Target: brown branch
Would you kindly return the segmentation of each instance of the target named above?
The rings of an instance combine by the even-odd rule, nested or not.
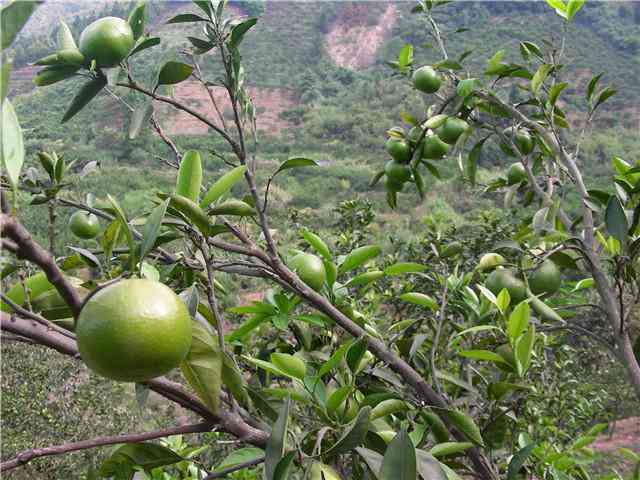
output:
[[[78,293],[71,283],[67,281],[62,272],[55,262],[54,258],[34,240],[30,234],[17,220],[17,219],[6,214],[0,214],[0,228],[3,236],[7,236],[13,240],[17,245],[16,256],[21,259],[26,259],[38,265],[45,273],[49,282],[53,284],[72,311],[74,318],[77,318],[81,308],[82,301]]]
[[[172,151],[179,165],[181,159],[181,155],[177,147],[173,141],[168,137],[155,117],[155,115],[151,115],[150,122],[155,131],[156,131],[162,140]]]
[[[5,190],[0,190],[0,211],[5,214],[10,214],[11,208],[6,196]]]
[[[223,128],[224,131],[227,132],[227,126],[221,111],[218,106],[212,91],[206,83],[202,75],[202,72],[199,64],[196,60],[194,55],[192,53],[191,58],[196,71],[196,77],[200,82],[205,90],[206,90],[209,97]]]
[[[164,397],[201,416],[208,421],[217,423],[221,429],[233,435],[240,440],[261,447],[265,446],[269,433],[253,427],[248,424],[238,415],[221,409],[218,414],[214,414],[193,395],[185,390],[181,384],[169,380],[163,377],[158,377],[144,383],[152,390]],[[0,312],[0,329],[32,340],[39,344],[75,358],[79,358],[76,342],[72,339],[53,331],[33,321]]]
[[[173,427],[151,432],[127,434],[121,435],[99,437],[91,439],[54,446],[32,449],[20,452],[13,459],[0,463],[0,472],[5,472],[26,464],[35,459],[40,457],[61,455],[72,452],[94,448],[102,446],[119,444],[124,443],[137,443],[164,437],[181,434],[200,433],[210,431],[214,425],[210,422],[204,422],[202,423]]]
[[[37,314],[22,307],[14,302],[4,294],[0,294],[2,301],[8,305],[18,314],[24,317],[34,320],[49,329],[54,330],[59,333],[75,340],[75,335],[71,332],[60,327],[49,320]]]
[[[266,458],[263,457],[255,459],[236,465],[232,466],[222,470],[208,474],[203,480],[212,480],[222,478],[226,478],[230,474],[237,471],[254,466],[258,465],[264,462]]]

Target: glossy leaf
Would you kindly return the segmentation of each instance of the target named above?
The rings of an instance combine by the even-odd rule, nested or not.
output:
[[[357,447],[355,450],[362,458],[368,466],[370,471],[373,475],[375,479],[380,480],[379,474],[380,470],[382,464],[383,456],[377,452],[364,447]]]
[[[152,250],[159,234],[163,219],[165,215],[169,200],[167,199],[157,206],[153,210],[147,219],[145,223],[142,240],[140,246],[140,262]]]
[[[408,273],[419,273],[425,271],[428,267],[425,265],[412,262],[401,262],[388,266],[390,267],[385,268],[384,273],[386,275],[398,275]]]
[[[228,192],[236,183],[242,179],[246,171],[246,166],[242,165],[231,170],[218,179],[208,190],[200,204],[201,208],[205,209],[211,204],[218,200],[221,196]]]
[[[432,456],[437,457],[441,457],[461,453],[465,451],[474,446],[474,444],[470,442],[445,442],[436,445],[431,448],[429,452]]]
[[[366,407],[361,408],[357,416],[347,427],[340,438],[324,453],[325,456],[330,457],[350,452],[350,451],[359,446],[363,443],[369,427],[369,418],[371,410],[371,407],[366,406]]]
[[[413,304],[425,307],[435,312],[438,310],[438,303],[431,297],[425,294],[417,292],[411,292],[400,295],[399,299]]]
[[[351,251],[345,258],[339,267],[339,273],[345,273],[361,266],[381,253],[381,248],[376,245],[370,245],[357,248]]]
[[[470,440],[480,446],[484,446],[484,442],[481,435],[480,430],[474,420],[468,415],[458,410],[447,410],[446,414],[451,423],[459,430]]]
[[[536,446],[535,444],[529,444],[517,452],[512,458],[509,464],[507,472],[507,480],[518,480],[520,471],[527,459],[533,452]]]
[[[528,325],[530,316],[530,308],[528,302],[524,301],[516,306],[509,317],[507,324],[507,331],[510,339],[513,342],[525,331]]]
[[[286,444],[286,438],[288,427],[290,405],[292,401],[288,397],[283,403],[277,419],[272,428],[270,436],[267,442],[265,453],[264,471],[266,480],[275,480],[274,475],[278,464],[284,455]]]
[[[621,245],[625,245],[627,240],[627,234],[629,227],[627,218],[619,199],[615,196],[611,196],[608,201],[605,213],[605,222],[608,233],[619,241]]]
[[[534,75],[531,81],[531,89],[535,96],[540,89],[551,70],[553,66],[549,64],[542,64]]]
[[[137,44],[131,51],[128,56],[131,57],[147,49],[157,45],[161,43],[161,39],[158,37],[151,37],[149,38],[139,39]]]
[[[194,320],[192,324],[192,342],[190,350],[187,356],[180,366],[183,374],[188,382],[201,399],[214,414],[218,413],[220,405],[220,397],[222,381],[222,357],[218,340],[202,325]]]
[[[235,26],[232,30],[229,42],[229,47],[232,49],[238,47],[247,32],[256,24],[258,19],[254,17],[252,17]]]
[[[295,451],[291,451],[282,457],[276,466],[273,476],[273,480],[288,480],[290,471],[297,452]]]
[[[374,282],[378,280],[384,276],[384,272],[376,270],[377,271],[371,271],[365,272],[350,279],[344,286],[353,287],[364,286]]]
[[[305,362],[300,358],[296,356],[284,353],[275,352],[271,354],[270,360],[277,368],[289,376],[301,379],[305,378],[306,368]]]
[[[18,34],[22,29],[36,8],[43,2],[41,1],[14,1],[4,5],[0,11],[0,23],[1,43],[0,47],[3,51],[10,46]]]
[[[165,23],[169,24],[183,23],[198,22],[206,22],[209,20],[196,14],[187,13],[185,14],[180,14],[173,17]]]
[[[134,38],[136,41],[144,33],[145,21],[145,3],[139,1],[129,15],[128,18],[128,22],[133,32]]]
[[[151,101],[147,101],[137,106],[132,114],[130,122],[129,129],[128,133],[129,139],[135,139],[139,134],[143,127],[150,119],[154,112],[153,105]]]
[[[198,201],[203,176],[202,163],[199,152],[192,150],[188,150],[182,157],[179,167],[175,190],[176,194],[184,196],[194,202]]]
[[[494,363],[499,363],[509,365],[507,361],[498,354],[494,352],[487,350],[467,350],[463,351],[459,351],[459,355],[464,357],[473,359],[478,360],[490,361]]]
[[[315,161],[307,158],[296,157],[295,158],[291,158],[283,162],[272,176],[273,178],[279,173],[286,170],[293,168],[297,168],[313,166],[319,166]]]
[[[301,232],[302,237],[306,240],[309,245],[327,261],[332,261],[332,256],[330,251],[328,247],[324,241],[320,237],[314,233],[304,228]]]
[[[158,78],[158,85],[171,85],[179,83],[190,77],[193,71],[193,67],[184,63],[174,61],[170,61],[165,63],[160,71]]]
[[[107,78],[101,74],[99,77],[91,80],[83,85],[80,90],[74,98],[68,109],[63,116],[61,123],[65,123],[69,120],[85,107],[92,99],[96,97],[107,84]]]
[[[346,353],[352,345],[352,341],[348,341],[340,346],[324,364],[320,368],[318,372],[318,376],[321,377],[325,375],[335,368],[341,362],[344,357]]]
[[[446,474],[443,468],[444,467],[432,454],[420,449],[416,449],[417,467],[418,472],[423,480],[455,480]]]
[[[57,35],[57,46],[58,50],[71,50],[78,49],[72,33],[66,23],[62,20],[60,20]]]
[[[102,477],[110,477],[119,474],[122,470],[123,464],[130,468],[135,465],[148,470],[155,468],[180,462],[183,458],[168,448],[154,443],[141,442],[143,443],[132,443],[123,445],[115,450],[108,459],[104,461],[99,472]]]
[[[520,376],[524,375],[528,368],[529,367],[536,338],[535,337],[535,326],[531,325],[528,331],[518,339],[515,344],[515,357],[517,361],[517,365]]]
[[[586,0],[568,0],[568,2],[566,6],[566,12],[567,18],[570,22],[573,18],[583,6]]]
[[[405,429],[396,435],[387,448],[383,458],[379,476],[380,480],[417,480],[417,464],[415,447]]]
[[[128,222],[127,216],[115,198],[108,194],[107,195],[108,200],[112,207],[117,219],[121,225],[121,231],[125,234],[129,248],[130,254],[130,267],[132,271],[136,264],[135,255],[132,253],[135,251],[134,246],[134,241],[132,232]]]
[[[20,173],[24,162],[25,152],[22,131],[13,107],[9,100],[5,100],[2,104],[2,144],[1,149],[2,159],[1,163],[3,168],[6,172],[8,178],[14,189],[17,189]]]
[[[256,460],[264,457],[264,452],[262,449],[255,447],[243,447],[245,448],[235,449],[218,464],[214,470],[215,472]]]

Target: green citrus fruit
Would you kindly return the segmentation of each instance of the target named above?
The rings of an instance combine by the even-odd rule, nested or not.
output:
[[[407,164],[400,163],[394,160],[391,160],[386,163],[385,168],[385,172],[388,178],[392,179],[397,182],[403,183],[411,179],[411,170]]]
[[[518,303],[527,297],[526,287],[523,281],[517,278],[514,274],[512,270],[500,267],[498,267],[486,278],[485,285],[494,295],[498,295],[505,287],[509,293],[511,300],[513,304]]]
[[[385,146],[387,151],[395,161],[402,163],[408,163],[411,158],[411,150],[409,144],[404,140],[398,138],[392,137],[387,140]]]
[[[87,300],[81,311],[76,324],[77,342],[81,357],[90,369],[105,377],[119,381],[140,382],[165,374],[180,364],[190,350],[192,328],[190,315],[185,305],[170,288],[161,283],[144,279],[127,279],[108,286],[96,293]]]
[[[293,258],[290,265],[291,267],[303,281],[305,283],[314,290],[319,291],[322,289],[326,280],[326,272],[324,264],[320,258],[315,255],[308,253],[300,253]]]
[[[526,170],[524,166],[521,162],[517,162],[510,165],[507,174],[507,181],[509,185],[512,185],[520,183],[525,180],[527,180],[527,175]]]
[[[437,135],[429,135],[425,139],[423,150],[423,158],[428,159],[441,159],[448,153],[449,149],[449,145],[441,140]]]
[[[71,215],[69,222],[69,227],[72,233],[76,236],[83,239],[91,239],[97,236],[100,229],[99,221],[96,215],[82,211],[78,211]]]
[[[460,136],[468,130],[469,126],[465,120],[453,117],[449,117],[441,126],[436,129],[436,133],[441,140],[450,145],[455,144]]]
[[[387,191],[392,192],[401,192],[403,188],[403,182],[400,182],[392,178],[387,176],[385,179],[385,187]]]
[[[515,130],[511,127],[504,130],[503,132],[505,136],[513,141],[522,155],[527,155],[533,151],[534,145],[532,137],[526,130],[518,129]],[[509,144],[501,143],[500,146],[504,152],[511,156],[516,156]]]
[[[414,87],[418,90],[425,93],[434,93],[438,91],[441,85],[441,78],[433,68],[429,66],[423,66],[415,71],[413,74],[412,79]]]
[[[497,253],[490,252],[483,255],[480,259],[477,268],[480,271],[486,271],[493,270],[494,268],[505,264],[506,262],[505,258],[501,255]]]
[[[98,67],[113,67],[118,65],[128,54],[131,50],[135,42],[133,32],[128,22],[120,18],[114,17],[104,17],[88,25],[81,34],[79,44],[79,48],[88,63],[95,59]]]
[[[552,261],[547,259],[529,276],[528,281],[531,292],[537,295],[545,294],[550,295],[554,294],[559,290],[561,283],[561,274],[557,265]]]

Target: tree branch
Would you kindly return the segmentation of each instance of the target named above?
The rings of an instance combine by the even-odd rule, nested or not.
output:
[[[222,478],[226,478],[230,474],[237,471],[254,466],[258,465],[264,462],[266,458],[263,457],[255,459],[236,465],[232,466],[222,470],[208,474],[203,480],[212,480]]]
[[[20,452],[13,458],[0,464],[0,472],[5,472],[14,469],[40,457],[60,455],[76,451],[94,448],[102,446],[126,443],[137,443],[155,439],[174,435],[206,432],[211,430],[214,424],[210,422],[204,422],[202,423],[173,427],[150,432],[99,437],[91,439],[54,446],[32,449]]]
[[[21,259],[26,259],[38,265],[45,273],[49,282],[53,284],[62,297],[72,310],[74,318],[78,317],[82,304],[82,300],[73,285],[67,281],[62,272],[55,262],[54,258],[34,240],[27,230],[17,221],[17,219],[6,214],[0,214],[0,226],[3,236],[7,236],[13,240],[17,246],[16,256]]]

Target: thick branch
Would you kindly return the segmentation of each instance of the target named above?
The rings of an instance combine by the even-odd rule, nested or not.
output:
[[[185,390],[182,385],[168,380],[163,377],[158,377],[144,383],[152,390],[161,395],[198,414],[208,421],[218,423],[221,429],[233,435],[240,440],[261,447],[265,446],[268,437],[268,433],[250,426],[238,415],[222,410],[216,415],[211,412],[194,396]],[[37,343],[53,349],[63,354],[79,358],[76,341],[57,332],[48,330],[44,326],[32,321],[0,312],[0,326],[1,330],[33,340]]]
[[[54,258],[33,239],[29,233],[17,220],[17,219],[6,214],[0,214],[0,228],[3,236],[7,236],[15,242],[18,248],[15,255],[19,258],[28,260],[38,265],[45,273],[50,283],[54,285],[62,297],[72,310],[74,317],[78,317],[82,303],[80,296],[72,284],[67,281],[62,272],[55,262]]]
[[[143,433],[139,433],[100,437],[61,445],[27,450],[19,453],[13,458],[0,464],[0,472],[8,471],[23,465],[37,458],[48,456],[53,456],[60,455],[76,451],[94,448],[102,446],[126,443],[136,443],[174,435],[206,432],[212,430],[213,424],[209,422],[201,423],[168,428],[161,430]]]

